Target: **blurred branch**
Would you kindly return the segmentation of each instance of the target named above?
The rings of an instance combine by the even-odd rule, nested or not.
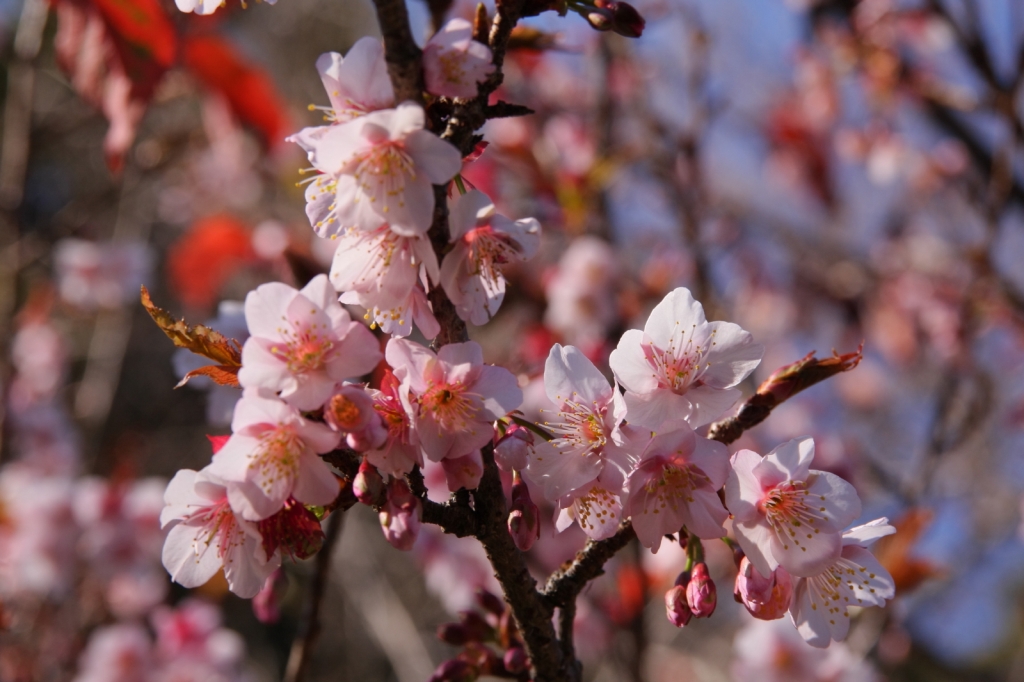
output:
[[[396,102],[413,101],[423,106],[424,100],[423,94],[424,86],[422,67],[422,52],[413,37],[410,26],[407,7],[404,0],[373,0],[385,45],[385,57],[393,86]]]
[[[313,650],[320,633],[320,613],[335,545],[339,537],[343,523],[343,515],[340,511],[331,514],[328,519],[324,542],[316,556],[315,572],[310,586],[306,616],[303,620],[304,626],[303,631],[294,640],[286,667],[283,682],[302,682],[306,677]]]

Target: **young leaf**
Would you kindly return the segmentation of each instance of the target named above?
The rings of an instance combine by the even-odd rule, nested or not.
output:
[[[201,375],[208,376],[218,383],[226,385],[237,385],[237,372],[241,365],[241,350],[238,341],[231,339],[204,325],[189,325],[183,320],[177,320],[167,311],[154,305],[147,289],[144,285],[141,289],[141,302],[156,324],[172,341],[176,346],[188,349],[194,353],[213,360],[218,365],[204,367],[189,373],[182,383],[192,376]],[[227,375],[232,375],[236,378],[232,382]]]

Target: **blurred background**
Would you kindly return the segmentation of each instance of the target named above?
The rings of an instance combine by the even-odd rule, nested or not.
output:
[[[511,218],[537,217],[545,242],[536,259],[507,272],[510,292],[493,323],[470,331],[487,358],[518,374],[531,410],[543,392],[539,374],[552,342],[579,345],[602,369],[623,330],[642,327],[651,308],[676,286],[689,286],[712,318],[738,322],[768,349],[745,394],[776,369],[808,354],[865,350],[860,366],[790,400],[733,446],[766,452],[788,438],[811,434],[818,444],[815,465],[851,480],[865,501],[864,520],[887,515],[900,530],[875,551],[898,583],[889,609],[860,613],[847,642],[820,653],[803,644],[787,621],[757,622],[729,598],[735,573],[732,556],[720,543],[707,543],[720,603],[714,617],[677,630],[665,620],[662,596],[685,560],[669,542],[657,555],[628,548],[581,597],[575,636],[587,680],[895,680],[1024,680],[1024,548],[1021,526],[1024,454],[1024,5],[1011,0],[636,0],[647,29],[636,41],[594,31],[580,17],[549,12],[522,22],[509,56],[500,99],[528,105],[536,115],[488,122],[485,152],[463,172]],[[208,19],[182,14],[162,0],[1,0],[3,117],[0,159],[0,364],[3,392],[0,461],[0,681],[279,680],[303,626],[317,561],[291,562],[255,603],[234,598],[219,577],[192,593],[171,584],[160,564],[162,489],[179,468],[201,469],[212,455],[207,436],[227,433],[236,391],[195,381],[173,389],[191,367],[137,304],[142,283],[159,306],[242,340],[246,329],[237,303],[257,284],[278,279],[298,286],[330,266],[332,243],[315,237],[303,212],[301,151],[283,138],[320,118],[306,106],[328,104],[313,62],[378,31],[371,4],[363,0],[295,0],[227,6]],[[374,512],[359,505],[344,516],[324,590],[321,630],[304,679],[420,682],[456,650],[436,640],[435,630],[496,585],[479,545],[424,529],[412,553],[398,553],[384,541]],[[528,560],[543,577],[584,544],[577,526],[556,537],[549,522]],[[474,3],[408,0],[417,37],[430,36],[432,15],[473,17]]]

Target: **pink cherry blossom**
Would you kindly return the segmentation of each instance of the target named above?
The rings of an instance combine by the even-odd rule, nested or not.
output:
[[[390,370],[385,373],[379,392],[371,390],[374,402],[374,409],[380,414],[383,424],[388,431],[386,442],[379,448],[365,452],[366,460],[375,466],[381,473],[394,477],[400,477],[412,471],[413,466],[422,466],[423,462],[418,440],[412,428],[412,421],[402,401],[400,382]]]
[[[145,628],[135,624],[120,623],[95,629],[91,635],[87,644],[79,659],[79,671],[73,682],[142,682],[146,680],[152,668],[152,644]]]
[[[322,175],[311,181],[306,191],[307,215],[320,237],[336,234],[349,227],[370,231],[386,223],[397,233],[406,236],[424,236],[432,221],[435,201],[433,185],[445,185],[461,168],[461,156],[456,148],[424,129],[425,115],[421,106],[406,102],[393,109],[376,111],[342,125],[332,126],[315,141],[309,153],[311,163]]]
[[[374,408],[374,402],[372,397],[362,385],[346,384],[324,405],[324,420],[331,428],[345,435],[345,439],[347,446],[359,452],[380,447],[385,443],[388,433],[379,414]]]
[[[625,405],[619,392],[577,347],[554,344],[545,364],[544,381],[547,396],[557,408],[558,422],[544,422],[544,427],[555,435],[554,440],[537,443],[524,473],[529,482],[542,488],[544,497],[553,502],[598,480],[605,490],[616,491],[623,487],[625,472],[630,468],[628,455],[622,447],[623,437],[619,427],[625,415]]]
[[[387,503],[383,505],[379,513],[379,518],[386,540],[395,548],[404,551],[411,550],[418,535],[421,523],[422,507],[420,500],[412,493],[404,479],[395,478],[389,485]]]
[[[423,55],[424,78],[427,90],[436,95],[455,98],[471,98],[477,95],[477,84],[485,80],[493,70],[492,53],[489,47],[474,40],[472,23],[464,19],[456,18],[447,22],[424,46]]]
[[[243,346],[239,383],[246,388],[263,388],[280,393],[281,399],[301,410],[311,410],[321,407],[344,379],[370,373],[381,358],[377,342],[366,326],[352,320],[346,310],[339,304],[326,276],[319,275],[298,291],[284,284],[274,282],[262,285],[247,295],[245,305],[246,320],[252,335]]]
[[[840,556],[842,529],[860,515],[861,505],[856,490],[847,482],[832,473],[809,469],[814,453],[814,444],[812,438],[804,437],[782,444],[764,457],[749,450],[739,450],[731,459],[732,468],[725,486],[726,504],[734,518],[734,529],[738,542],[751,562],[762,575],[767,575],[781,564],[792,576],[805,577],[816,575],[834,563]]]
[[[394,106],[394,92],[385,61],[383,43],[374,37],[364,37],[355,42],[344,57],[335,52],[324,53],[316,60],[316,67],[331,103],[331,109],[326,113],[332,122],[343,123],[370,112]]]
[[[226,5],[226,0],[175,0],[175,4],[180,11],[186,13],[194,13],[198,15],[204,16],[213,14],[216,10]],[[267,4],[275,4],[273,1]]]
[[[513,422],[507,428],[505,434],[496,444],[494,450],[495,462],[500,469],[507,472],[520,471],[526,468],[528,461],[528,455],[535,442],[534,434],[528,429]]]
[[[471,190],[455,202],[450,215],[450,239],[454,246],[445,257],[441,267],[440,281],[461,318],[475,325],[484,325],[494,316],[502,303],[505,292],[505,280],[501,271],[502,266],[514,260],[524,261],[533,257],[540,245],[540,224],[533,218],[513,221],[497,213],[491,199],[478,190]]]
[[[843,641],[847,635],[850,621],[848,606],[882,606],[895,595],[895,584],[890,574],[866,548],[877,539],[896,532],[884,517],[848,530],[842,534],[842,548],[840,557],[819,574],[795,579],[790,615],[800,634],[810,645],[821,648],[827,647],[831,641]]]
[[[482,348],[475,342],[449,344],[440,348],[436,354],[424,346],[401,339],[392,338],[386,347],[385,356],[401,383],[403,403],[410,414],[423,454],[433,461],[466,456],[494,439],[492,422],[520,406],[523,397],[515,377],[506,369],[484,364]]]
[[[609,363],[617,378],[627,390],[626,399],[631,422],[655,428],[665,421],[674,418],[684,418],[694,429],[720,416],[736,402],[741,392],[734,387],[755,369],[763,356],[763,346],[754,343],[750,334],[734,324],[726,322],[706,322],[702,305],[695,300],[688,289],[678,288],[667,295],[652,311],[643,331],[629,330],[621,338],[617,347],[611,354]]]
[[[455,492],[462,488],[473,490],[478,487],[483,475],[483,464],[481,452],[478,450],[474,450],[462,457],[442,459],[440,463],[445,473],[447,487],[451,492]]]
[[[562,532],[576,521],[587,536],[596,541],[608,538],[615,533],[622,518],[622,488],[610,490],[596,482],[591,486],[579,489],[558,500],[558,515],[555,522],[556,530]]]
[[[725,445],[699,437],[683,422],[678,429],[656,435],[643,452],[636,467],[629,476],[627,484],[629,494],[626,504],[626,512],[632,519],[640,543],[656,552],[664,536],[678,532],[684,525],[693,536],[710,539],[726,535],[722,523],[729,517],[716,492],[726,483],[729,467],[729,455]]]
[[[280,563],[280,555],[266,557],[256,525],[235,514],[229,503],[226,483],[207,471],[180,470],[170,482],[165,493],[166,506],[160,516],[161,527],[170,529],[163,548],[163,564],[175,582],[189,588],[203,585],[222,567],[231,592],[250,599],[259,592],[266,578]]]
[[[788,611],[792,598],[792,581],[788,573],[781,567],[777,568],[766,578],[755,568],[748,558],[744,557],[739,565],[733,594],[746,608],[751,615],[762,620],[772,620],[780,618]]]
[[[333,502],[338,493],[338,483],[328,466],[317,454],[329,452],[339,444],[340,435],[323,424],[305,420],[297,409],[275,398],[248,389],[236,406],[232,427],[234,433],[217,454],[208,469],[211,473],[226,481],[232,509],[248,521],[256,521],[268,518],[280,510],[291,495],[303,504],[324,505]]]

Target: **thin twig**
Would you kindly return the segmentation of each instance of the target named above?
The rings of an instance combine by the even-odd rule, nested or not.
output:
[[[323,545],[316,557],[315,571],[310,587],[304,631],[299,633],[293,643],[282,682],[302,682],[306,676],[314,647],[320,632],[320,624],[319,615],[325,592],[333,550],[342,528],[344,514],[338,511],[329,516]]]

